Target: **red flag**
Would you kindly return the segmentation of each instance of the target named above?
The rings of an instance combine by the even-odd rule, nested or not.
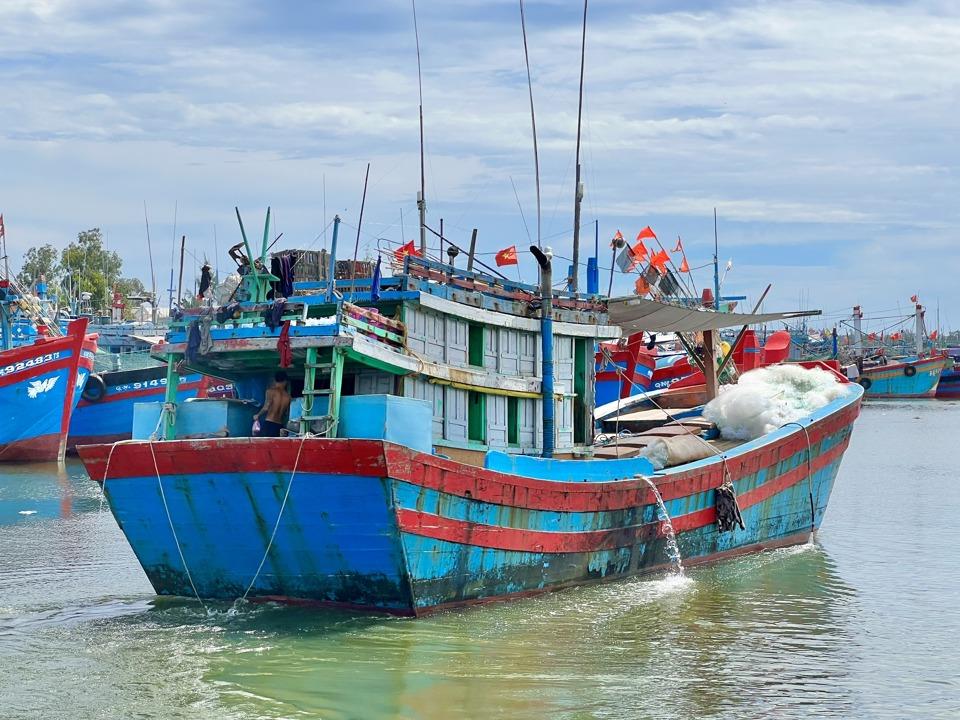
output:
[[[899,340],[901,337],[901,332],[897,332],[895,333],[890,334],[889,339],[893,341]]]
[[[637,238],[638,241],[647,238],[658,239],[651,227],[647,226],[638,233]]]
[[[422,256],[415,246],[413,239],[394,251],[395,258],[398,262],[402,262],[407,255],[418,257]]]
[[[646,279],[642,275],[636,279],[635,284],[635,292],[638,296],[642,296],[647,294],[650,290],[650,286]]]
[[[642,241],[639,241],[637,245],[632,248],[632,254],[637,263],[639,263],[646,259],[649,255],[648,250]]]
[[[913,303],[917,303],[918,301],[918,296],[916,295],[912,295],[911,298],[910,298]]]
[[[869,333],[867,337],[868,340],[873,341],[877,339],[877,337],[876,333]]]
[[[517,251],[515,246],[511,246],[498,252],[495,257],[496,266],[517,265],[518,261]]]
[[[621,247],[624,240],[623,236],[619,228],[611,241],[611,248]]]
[[[666,266],[670,256],[663,250],[661,250],[650,259],[650,265],[658,269],[662,273],[666,273]]]
[[[933,341],[937,339],[938,335],[938,332],[939,331],[935,330],[930,333],[929,338]]]
[[[682,255],[682,261],[679,268],[679,271],[685,273],[689,273],[690,269],[686,258],[685,253],[680,236],[678,238],[676,246],[673,250],[674,253],[680,252]]]

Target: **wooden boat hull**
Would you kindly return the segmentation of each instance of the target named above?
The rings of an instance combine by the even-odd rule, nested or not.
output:
[[[889,399],[926,398],[935,396],[942,372],[946,363],[944,355],[935,357],[896,363],[864,369],[858,381],[865,387],[867,398],[885,398]]]
[[[192,596],[191,579],[201,597],[231,599],[242,596],[252,582],[249,598],[328,605],[415,616],[439,609],[541,593],[569,586],[603,582],[665,568],[670,562],[653,492],[641,477],[614,477],[624,466],[614,461],[582,461],[586,472],[580,481],[530,477],[471,466],[381,440],[235,438],[79,447],[90,476],[101,483],[112,510],[158,594]],[[805,542],[820,524],[859,408],[863,389],[851,384],[845,396],[803,421],[806,432],[792,425],[716,457],[652,474],[671,516],[684,563],[699,563],[765,548]],[[733,479],[746,527],[721,534],[717,530],[713,496],[726,477]]]
[[[0,353],[0,462],[43,462],[56,461],[63,458],[70,418],[91,369],[96,348],[96,336],[85,336],[87,320],[82,318],[71,323],[68,335],[45,339]]]
[[[941,399],[960,399],[960,370],[954,369],[942,372],[936,391],[936,398]]]
[[[131,439],[135,404],[145,402],[164,402],[167,379],[165,365],[136,370],[100,373],[105,389],[97,399],[84,394],[80,399],[70,421],[67,450],[73,453],[78,445],[110,443]],[[197,373],[183,376],[178,386],[177,401],[182,402],[195,397],[205,397],[213,379]],[[224,381],[215,381],[220,385],[232,391],[232,385]]]

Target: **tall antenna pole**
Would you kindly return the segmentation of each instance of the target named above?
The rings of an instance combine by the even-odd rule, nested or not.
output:
[[[530,102],[533,143],[535,166],[535,172],[537,207],[537,248],[542,247],[541,242],[541,205],[539,165],[537,139],[535,120],[534,104],[532,92],[532,83],[525,25],[524,0],[520,0],[521,27],[522,31],[525,61],[528,81],[528,89]]]
[[[151,307],[151,322],[156,324],[157,318],[157,305],[156,282],[152,252],[152,249],[146,203],[144,200],[144,211],[148,252],[151,274],[151,292],[152,296]]]
[[[418,76],[419,102],[420,150],[420,190],[417,201],[419,213],[420,231],[420,252],[422,256],[426,257],[426,229],[425,216],[426,210],[425,187],[424,139],[423,103],[421,62],[418,27],[416,13],[415,0],[411,0],[413,12],[417,56]]]
[[[720,311],[720,286],[718,260],[718,243],[717,220],[717,215],[716,208],[714,208],[715,249],[714,256],[714,291],[715,293],[714,306],[716,310]]]
[[[351,300],[353,300],[354,287],[354,283],[356,275],[356,266],[363,215],[369,175],[370,165],[368,161],[366,171],[361,206],[359,215],[353,260],[351,268],[350,286]]]
[[[171,247],[171,257],[170,282],[168,291],[169,295],[169,311],[172,316],[173,305],[174,287],[173,283],[174,279],[174,262],[176,243],[177,217],[178,204],[175,200],[174,222],[173,231],[173,239]]]
[[[581,182],[580,149],[584,77],[586,25],[588,0],[584,0],[584,9],[581,54],[580,76],[576,144],[576,169],[575,192],[573,252],[572,260],[573,272],[570,281],[570,288],[573,293],[578,291],[580,222],[581,212],[581,204],[583,196],[583,188]]]

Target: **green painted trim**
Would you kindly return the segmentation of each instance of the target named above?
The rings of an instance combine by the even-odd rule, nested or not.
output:
[[[175,355],[171,353],[167,355],[167,372],[166,379],[167,381],[165,399],[165,407],[173,407],[175,412],[164,412],[164,420],[163,437],[167,440],[172,440],[176,439],[176,417],[177,397],[179,382],[179,376],[175,359]]]
[[[486,433],[487,429],[486,416],[486,397],[484,393],[473,391],[469,391],[468,398],[468,440],[479,443],[486,443]]]
[[[368,367],[381,370],[396,375],[408,375],[409,371],[398,367],[387,362],[372,358],[356,351],[350,348],[340,351],[345,353],[348,359]]]

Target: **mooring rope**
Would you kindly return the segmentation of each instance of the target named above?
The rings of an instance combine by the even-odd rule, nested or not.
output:
[[[810,506],[811,522],[811,533],[815,531],[815,504],[813,494],[813,479],[812,456],[812,449],[808,429],[799,422],[793,421],[781,425],[779,429],[789,426],[796,426],[802,429],[805,436],[806,442],[808,493]]]
[[[270,537],[264,553],[253,577],[239,601],[245,601],[250,591],[256,582],[270,552],[282,518],[284,513],[294,480],[297,472],[302,451],[305,442],[308,437],[313,437],[308,433],[304,433],[301,439],[295,461],[294,467],[287,485],[276,520]]]
[[[206,612],[208,609],[197,589],[184,556],[181,545],[174,526],[160,475],[153,445],[153,441],[148,441],[161,497],[168,521],[175,543],[179,555],[189,582],[196,598]]]

